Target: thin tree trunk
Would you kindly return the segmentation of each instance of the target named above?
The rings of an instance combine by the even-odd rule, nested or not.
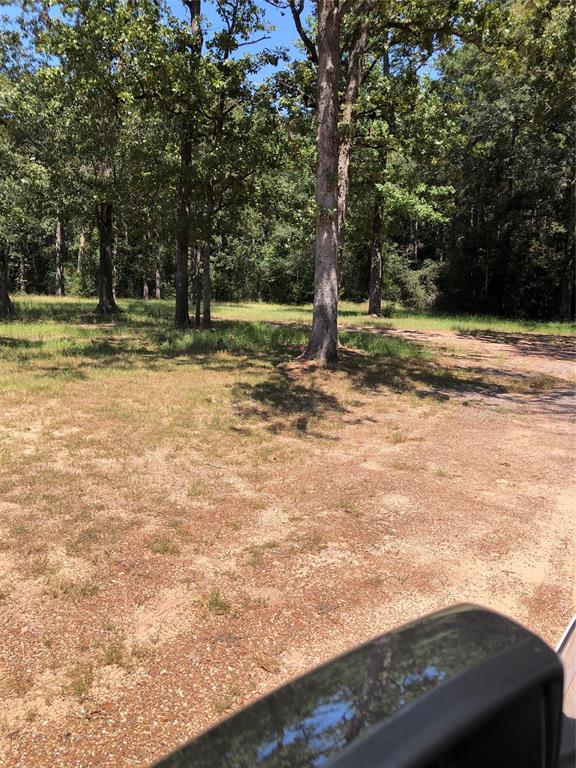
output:
[[[571,181],[567,194],[568,209],[566,243],[565,248],[564,273],[562,277],[560,315],[562,320],[576,320],[576,178]]]
[[[208,190],[206,231],[205,242],[202,251],[202,302],[203,306],[202,321],[202,327],[208,329],[212,327],[211,314],[211,256],[213,236],[214,200],[212,184],[210,184]]]
[[[382,200],[381,196],[377,191],[374,203],[371,246],[371,261],[369,291],[369,299],[368,314],[374,316],[381,316],[381,290],[382,268],[382,227],[383,223]]]
[[[65,232],[61,221],[58,219],[56,223],[55,232],[55,262],[56,284],[56,296],[65,296],[64,262],[66,254]]]
[[[354,31],[349,58],[346,85],[342,107],[339,129],[341,135],[338,162],[338,204],[339,234],[341,239],[343,226],[347,212],[350,170],[350,164],[353,141],[354,112],[358,97],[361,82],[363,62],[366,51],[368,34],[368,18],[366,14],[365,3],[362,4],[358,12],[358,20]]]
[[[27,284],[26,283],[26,270],[25,265],[24,252],[20,251],[19,261],[18,278],[18,289],[20,293],[26,293]]]
[[[101,202],[98,206],[97,223],[99,235],[99,259],[98,284],[99,302],[97,308],[97,312],[104,314],[119,312],[115,299],[113,287],[113,204],[109,202]]]
[[[202,280],[201,257],[200,251],[197,246],[194,246],[192,251],[194,270],[194,293],[195,315],[195,327],[200,327],[201,323],[202,290]]]
[[[180,151],[180,178],[178,224],[176,264],[176,292],[175,323],[177,327],[184,328],[189,327],[188,268],[190,229],[190,214],[192,187],[190,175],[192,160],[192,140],[188,135],[184,135],[181,142]],[[183,129],[184,133],[188,130],[187,124]]]
[[[160,301],[161,298],[161,283],[160,258],[158,254],[156,257],[155,284],[155,298]]]
[[[188,267],[190,239],[190,219],[192,195],[191,167],[192,163],[192,139],[194,132],[193,118],[190,113],[186,113],[182,116],[180,150],[180,177],[178,215],[177,250],[176,257],[176,292],[175,323],[177,327],[188,328],[190,324],[189,311],[189,271]],[[184,43],[184,52],[188,53],[188,68],[191,81],[202,52],[202,32],[200,24],[201,0],[184,0],[189,12],[192,38],[191,44]]]
[[[99,300],[96,311],[102,314],[118,313],[119,309],[115,301],[114,288],[113,260],[114,248],[113,217],[113,204],[110,198],[110,187],[112,182],[113,170],[111,161],[107,158],[102,163],[100,172],[101,194],[104,198],[97,205],[96,219],[99,236],[99,254],[98,287]]]
[[[383,243],[384,201],[382,194],[376,186],[375,192],[372,225],[370,260],[369,296],[368,315],[380,316],[382,311],[381,300],[382,265]],[[386,172],[388,159],[388,148],[384,145],[378,150],[378,169],[383,176]],[[382,72],[385,77],[390,77],[390,65],[388,48],[386,48],[383,55],[382,64]],[[394,112],[390,110],[388,116],[389,127],[394,131]]]
[[[85,248],[85,232],[83,226],[80,231],[79,238],[79,244],[77,256],[77,273],[82,276],[83,268],[83,263]]]
[[[318,127],[317,136],[316,197],[315,282],[312,328],[308,344],[303,355],[304,359],[315,359],[321,362],[336,362],[338,358],[338,330],[337,325],[338,303],[338,252],[339,248],[338,207],[338,116],[339,106],[338,93],[339,71],[339,31],[340,21],[335,0],[318,0],[317,22],[318,56],[317,113]]]
[[[0,251],[0,319],[4,320],[14,318],[16,315],[16,311],[14,305],[11,300],[8,291],[8,274],[6,254]]]

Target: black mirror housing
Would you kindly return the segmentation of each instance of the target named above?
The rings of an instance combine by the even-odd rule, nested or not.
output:
[[[163,759],[155,768],[296,768],[323,766],[338,768],[556,768],[561,730],[563,673],[559,658],[541,639],[519,625],[495,613],[471,606],[463,606],[436,614],[382,636],[314,670],[261,699]]]

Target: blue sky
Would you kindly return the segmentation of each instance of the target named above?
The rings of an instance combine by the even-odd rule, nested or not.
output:
[[[288,51],[291,58],[301,58],[305,54],[297,47],[298,36],[291,16],[288,10],[283,16],[279,10],[262,0],[260,4],[265,11],[267,23],[274,25],[275,29],[269,33],[269,39],[251,46],[242,47],[242,52],[257,52],[266,48],[285,47]],[[211,25],[213,29],[218,27],[218,18],[215,3],[203,0],[202,5],[202,12],[207,24]],[[8,3],[0,8],[0,16],[5,15],[10,19],[15,19],[21,10],[16,3],[12,4]],[[187,16],[187,11],[180,0],[168,0],[169,5],[175,16],[183,18]],[[273,67],[266,67],[260,73],[258,79],[268,75],[273,71]],[[306,0],[306,9],[303,16],[312,12],[311,0]]]
[[[257,52],[267,48],[285,47],[288,51],[290,58],[302,58],[304,54],[297,44],[299,38],[291,15],[289,11],[282,12],[264,1],[259,3],[265,11],[265,18],[267,23],[272,25],[276,28],[269,33],[269,39],[253,45],[241,48],[242,52]],[[215,3],[202,0],[202,11],[207,23],[213,25],[214,29],[218,27],[218,16],[216,10]],[[183,6],[180,0],[168,0],[171,8],[176,15],[180,16]],[[275,68],[266,66],[258,75],[258,80],[270,74]],[[310,0],[306,1],[306,10],[302,17],[311,12]],[[257,33],[256,38],[262,36]]]

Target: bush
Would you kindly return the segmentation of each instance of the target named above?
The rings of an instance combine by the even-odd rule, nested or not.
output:
[[[383,299],[392,302],[399,302],[407,309],[421,312],[431,309],[437,301],[439,292],[438,285],[441,265],[437,262],[428,260],[415,264],[410,262],[396,251],[389,250],[385,256],[383,274]]]

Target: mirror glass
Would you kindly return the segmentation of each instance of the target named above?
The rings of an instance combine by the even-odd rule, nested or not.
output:
[[[234,768],[294,768],[322,766],[333,756],[375,724],[395,715],[411,702],[470,667],[511,646],[526,636],[523,629],[494,615],[478,610],[459,610],[439,614],[379,638],[316,670],[269,695],[201,736],[161,762],[157,768],[211,767]]]

